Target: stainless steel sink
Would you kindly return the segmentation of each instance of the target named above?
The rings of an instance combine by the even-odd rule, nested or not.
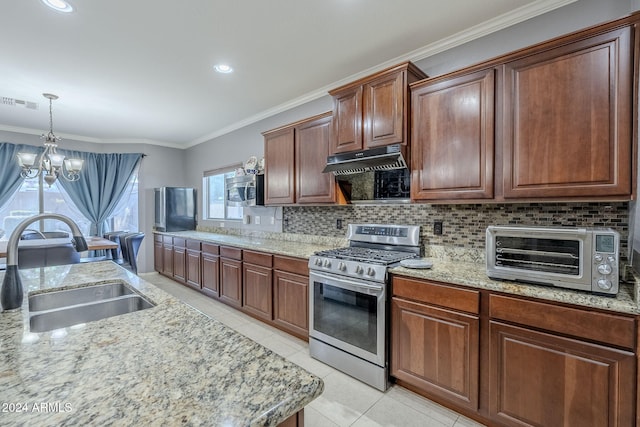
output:
[[[29,296],[30,328],[31,332],[43,332],[98,320],[154,307],[155,305],[131,289],[122,281],[44,293]]]
[[[28,296],[29,311],[36,311],[49,310],[74,305],[100,301],[126,295],[132,295],[136,293],[124,283],[119,281],[102,284],[37,294]]]

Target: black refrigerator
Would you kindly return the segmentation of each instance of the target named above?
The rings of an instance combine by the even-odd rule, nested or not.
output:
[[[196,189],[183,187],[162,187],[154,189],[155,208],[154,225],[155,230],[166,232],[192,230],[196,230]]]

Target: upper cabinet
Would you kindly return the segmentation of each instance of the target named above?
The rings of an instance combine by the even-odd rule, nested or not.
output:
[[[504,75],[504,198],[520,198],[592,196],[627,196],[631,195],[632,111],[633,78],[631,27],[616,29],[506,63]]]
[[[329,92],[334,101],[333,114],[333,134],[331,138],[331,154],[353,151],[380,146],[408,142],[408,114],[409,110],[408,93],[408,84],[428,77],[411,62],[407,62],[333,90]]]
[[[311,203],[332,203],[336,201],[335,179],[332,173],[323,173],[329,151],[332,126],[331,111],[323,114],[270,131],[263,133],[265,146],[265,205],[285,205]]]
[[[633,35],[631,17],[598,26],[540,44],[458,71],[411,85],[411,104],[412,200],[446,202],[540,200],[630,200],[633,195],[635,97]]]
[[[444,79],[433,79],[411,87],[412,117],[412,172],[411,192],[413,200],[449,199],[484,199],[493,197],[494,125],[494,94],[495,70],[491,69],[451,76]]]

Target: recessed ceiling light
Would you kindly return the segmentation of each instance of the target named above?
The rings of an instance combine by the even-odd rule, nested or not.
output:
[[[69,13],[73,11],[73,8],[67,1],[63,0],[42,0],[43,3],[47,6],[57,11],[62,12]]]
[[[214,66],[214,70],[219,73],[224,73],[224,74],[233,72],[233,68],[230,66],[226,64],[218,64]]]

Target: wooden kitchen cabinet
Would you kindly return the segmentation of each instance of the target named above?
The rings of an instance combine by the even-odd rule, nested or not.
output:
[[[200,241],[188,239],[186,242],[186,273],[185,280],[186,284],[198,290],[200,290],[202,286],[202,278],[201,280],[202,270],[201,243]]]
[[[154,234],[154,270],[160,273],[164,272],[163,271],[163,236],[158,234]]]
[[[242,305],[242,250],[237,248],[222,246],[220,248],[220,277],[219,296],[220,300],[230,305],[240,308]]]
[[[276,326],[304,340],[308,340],[308,328],[309,315],[308,310],[309,302],[308,289],[309,285],[308,260],[276,255],[273,259],[273,321]]]
[[[323,173],[327,158],[330,153],[330,139],[332,124],[331,113],[327,113],[298,124],[295,129],[295,155],[296,185],[296,202],[301,204],[306,203],[332,203],[336,201],[336,186],[335,179],[332,173]]]
[[[173,278],[181,283],[186,284],[186,240],[182,238],[173,237]]]
[[[265,205],[284,205],[314,203],[334,203],[337,199],[334,174],[328,173],[323,173],[329,151],[331,128],[331,113],[327,112],[268,132],[264,132],[265,168]]]
[[[411,200],[490,199],[494,197],[494,166],[495,70],[491,68],[470,73],[454,74],[438,79],[431,79],[411,85],[411,123],[412,167]]]
[[[172,278],[174,277],[174,262],[173,241],[173,237],[164,235],[166,236],[162,236],[163,241],[162,248],[162,257],[163,263],[161,273],[166,276]]]
[[[269,254],[246,250],[243,250],[243,290],[242,292],[243,310],[254,316],[261,318],[268,321],[272,321],[273,311],[273,298],[272,269],[273,257]]]
[[[491,418],[507,426],[539,426],[543,425],[588,426],[632,426],[635,422],[636,367],[635,344],[635,318],[573,308],[499,295],[490,295],[490,383],[489,408]]]
[[[509,62],[504,65],[503,183],[505,199],[524,198],[593,197],[630,197],[632,190],[632,164],[633,56],[632,29],[627,26],[599,33],[594,31],[573,41]]]
[[[422,391],[448,400],[461,407],[476,411],[479,404],[479,305],[480,295],[478,291],[455,288],[433,282],[394,277],[391,308],[391,352],[390,363],[391,375],[404,384],[416,387]]]
[[[201,289],[203,293],[209,296],[217,298],[219,297],[220,265],[219,246],[211,243],[202,242],[202,287]]]
[[[295,201],[295,174],[294,127],[285,128],[263,133],[264,137],[265,171],[265,205],[272,205],[293,204]]]
[[[409,111],[408,94],[408,84],[426,78],[425,74],[410,62],[406,62],[372,75],[335,89],[329,92],[333,99],[333,129],[331,149],[331,154],[358,150],[397,143],[408,144],[408,115]]]

